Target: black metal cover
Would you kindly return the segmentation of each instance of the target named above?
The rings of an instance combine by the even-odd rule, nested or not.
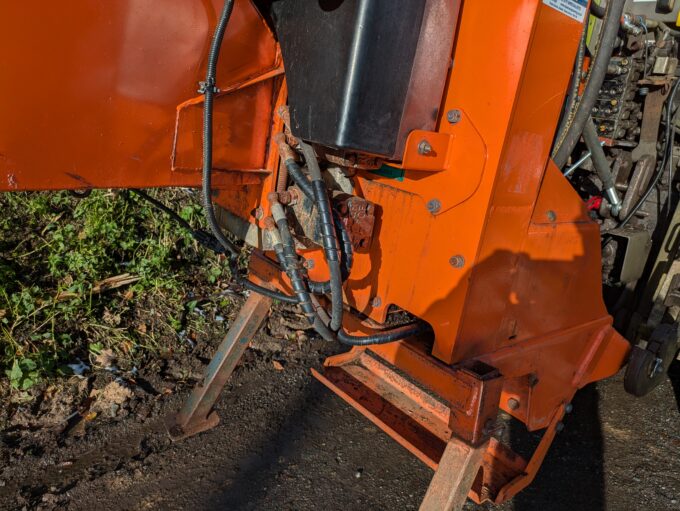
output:
[[[335,148],[359,151],[392,158],[400,156],[409,132],[415,129],[432,129],[435,124],[450,58],[457,8],[450,7],[458,1],[444,0],[279,0],[273,2],[272,15],[282,49],[289,90],[289,101],[293,134],[305,140]],[[417,69],[428,70],[427,76],[417,73]],[[448,14],[441,20],[442,10]]]

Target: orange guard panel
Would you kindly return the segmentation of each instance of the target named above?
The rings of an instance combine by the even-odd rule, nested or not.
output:
[[[210,39],[223,2],[219,0],[120,0],[108,2],[74,0],[65,2],[1,1],[0,5],[0,190],[73,189],[99,187],[143,187],[177,185],[196,185],[200,183],[200,110],[180,112],[177,106],[197,96],[198,83],[204,76]],[[271,79],[217,99],[216,106],[216,168],[253,171],[264,169],[274,92]],[[250,2],[237,1],[225,40],[216,83],[224,90],[279,66],[275,38]],[[231,184],[231,180],[216,175],[216,186]],[[236,185],[244,184],[243,176],[237,174]]]

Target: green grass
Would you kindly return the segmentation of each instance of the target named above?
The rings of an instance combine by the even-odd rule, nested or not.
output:
[[[197,245],[189,233],[137,197],[123,192],[94,191],[87,197],[79,200],[66,192],[0,194],[0,304],[0,374],[6,375],[14,388],[27,389],[46,378],[71,374],[66,365],[107,348],[113,350],[126,365],[140,364],[160,351],[184,349],[185,345],[176,333],[184,327],[182,318],[195,306],[191,291],[206,286],[215,289],[214,284],[228,276],[227,264]],[[153,195],[179,211],[184,218],[198,228],[203,222],[197,196],[186,190],[164,190]],[[97,293],[95,283],[122,274],[129,274],[140,279],[133,284]]]

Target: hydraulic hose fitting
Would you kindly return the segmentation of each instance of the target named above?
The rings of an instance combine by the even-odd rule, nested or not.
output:
[[[613,216],[617,217],[621,211],[622,205],[621,199],[619,198],[618,193],[614,187],[608,187],[604,189],[611,207],[611,212]]]
[[[624,31],[632,35],[636,36],[641,34],[646,31],[645,18],[642,16],[633,15],[629,13],[624,13],[621,20],[621,26]]]

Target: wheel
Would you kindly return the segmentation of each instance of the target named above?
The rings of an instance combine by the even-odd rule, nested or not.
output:
[[[654,330],[645,349],[635,346],[632,351],[626,371],[624,381],[624,390],[637,397],[643,397],[664,381],[667,372],[677,352],[678,340],[677,325],[662,324]]]

